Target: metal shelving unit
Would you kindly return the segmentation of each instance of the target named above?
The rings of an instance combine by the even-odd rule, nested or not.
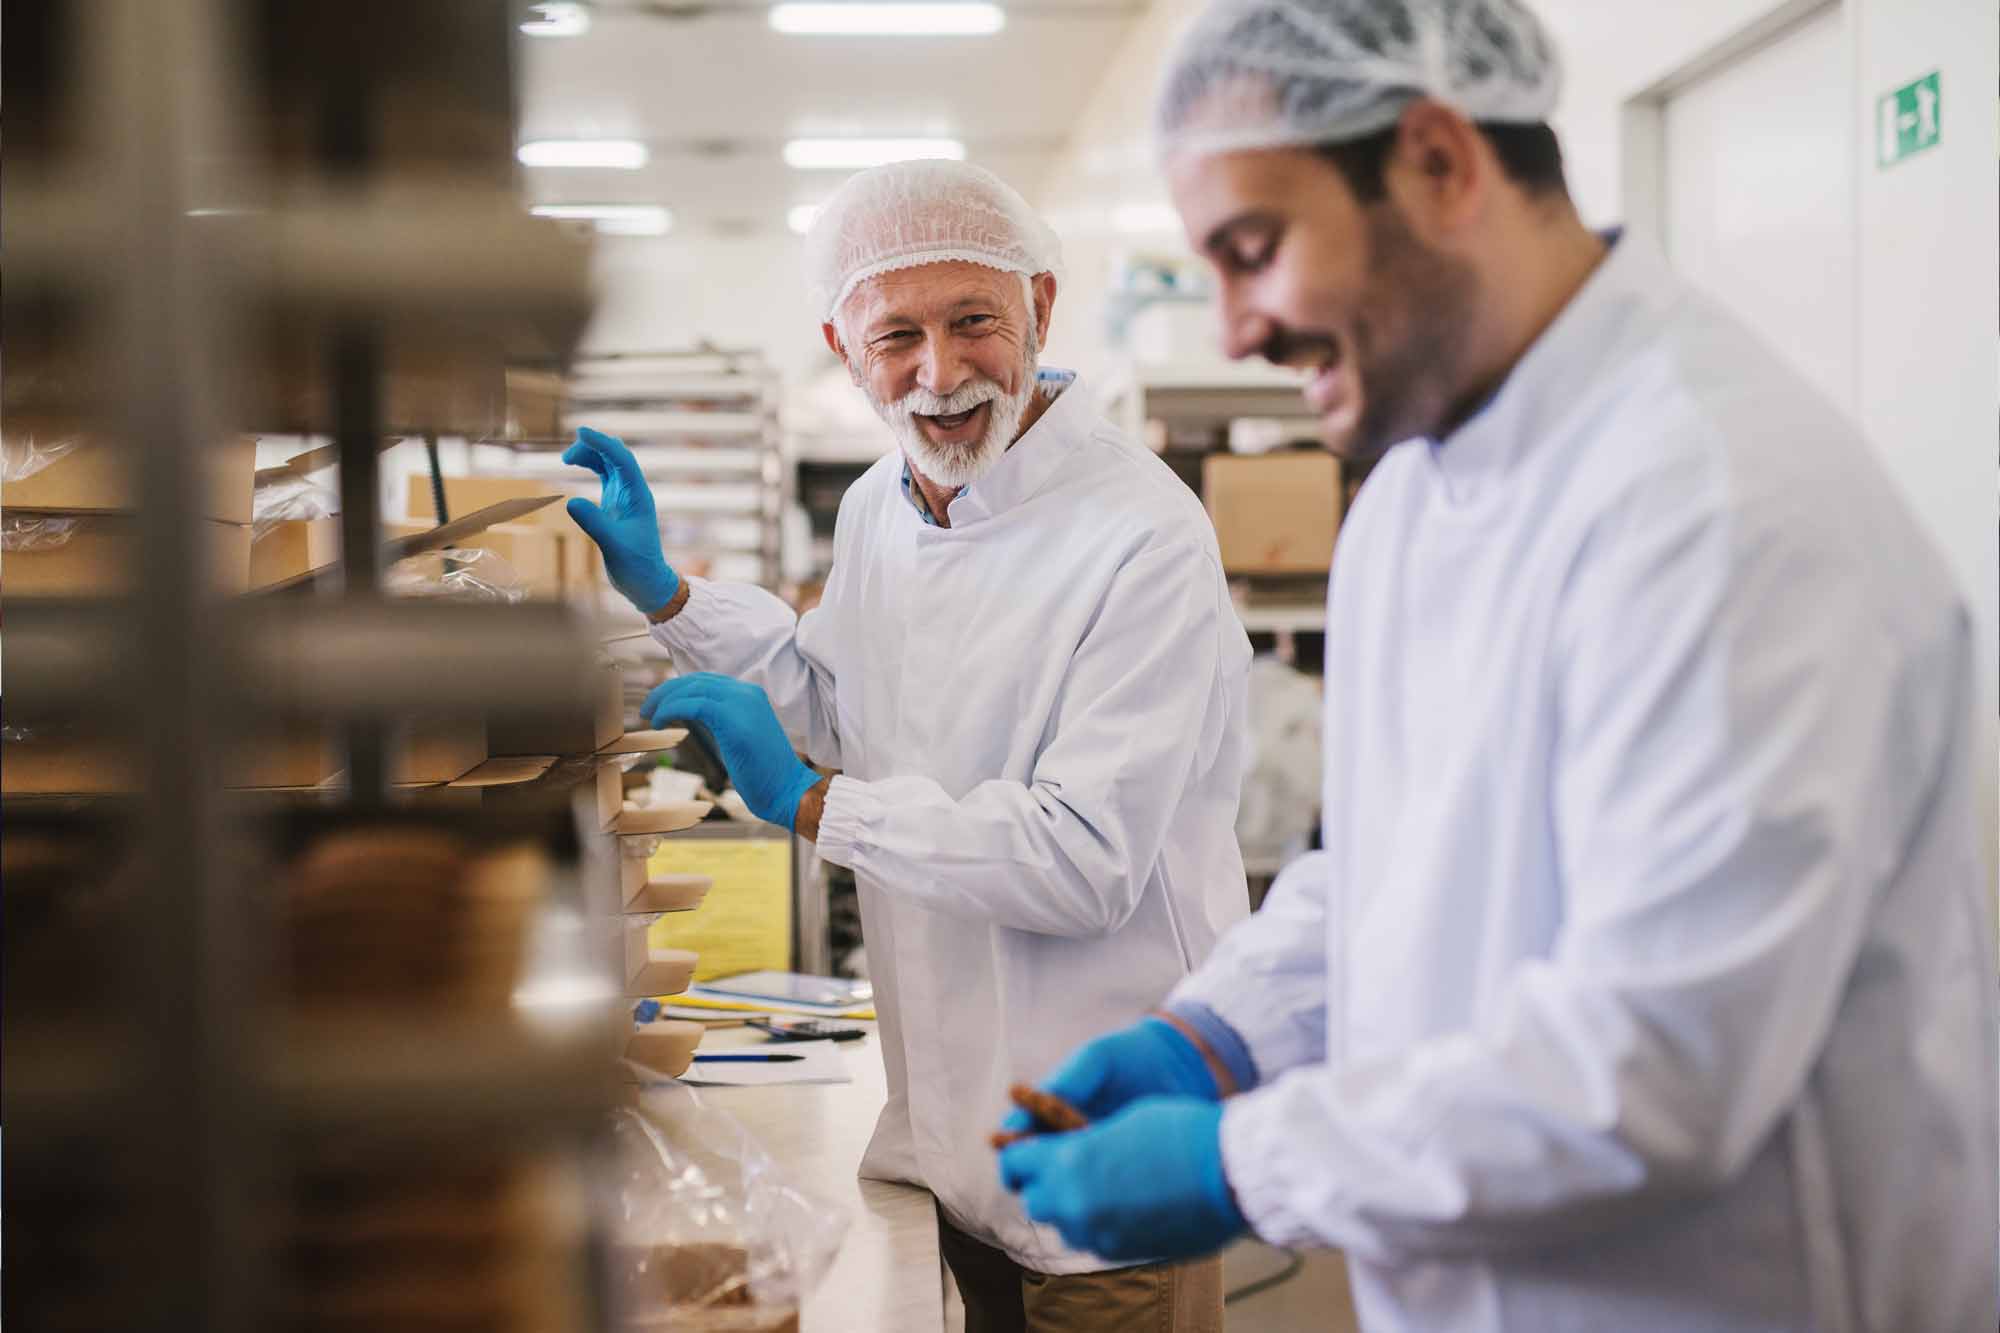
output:
[[[128,600],[8,607],[9,724],[85,705],[124,724],[142,763],[140,796],[59,804],[130,828],[142,873],[107,945],[100,1010],[89,1023],[43,1026],[10,1003],[5,1117],[10,1186],[37,1168],[86,1172],[144,1232],[88,1276],[97,1300],[124,1304],[133,1324],[227,1332],[266,1325],[276,1288],[269,1192],[316,1134],[470,1146],[557,1141],[582,1154],[608,1090],[580,1074],[602,1062],[603,1034],[421,1019],[384,1028],[353,1020],[318,1026],[308,1047],[275,992],[270,886],[251,880],[264,824],[217,780],[225,741],[275,713],[336,721],[344,730],[349,785],[334,807],[362,813],[386,808],[390,729],[418,708],[562,712],[585,707],[591,646],[574,622],[517,607],[394,606],[381,597],[377,462],[387,386],[419,345],[433,374],[484,374],[489,348],[560,359],[588,316],[587,250],[525,214],[505,188],[442,188],[373,154],[369,42],[406,67],[425,48],[331,0],[261,5],[205,0],[51,0],[34,23],[60,25],[69,68],[46,71],[50,95],[29,107],[30,150],[9,148],[5,304],[11,377],[67,339],[77,356],[36,386],[86,390],[98,427],[126,448],[140,482],[138,587]],[[208,580],[201,505],[205,454],[224,429],[260,425],[271,329],[309,356],[339,456],[345,586],[335,598],[297,603],[226,599]],[[242,151],[247,114],[244,25],[257,17],[348,34],[329,66],[309,163],[277,173]],[[422,22],[444,16],[482,41],[435,51],[461,92],[470,69],[504,113],[511,102],[507,0],[437,0]],[[9,1308],[34,1279],[10,1233]],[[28,1225],[10,1188],[8,1227]]]
[[[1230,421],[1246,417],[1278,420],[1298,439],[1316,438],[1318,428],[1300,399],[1301,376],[1259,361],[1204,362],[1131,365],[1112,376],[1106,400],[1112,417],[1136,440],[1149,440],[1149,422],[1165,427],[1165,439],[1152,427],[1150,441],[1168,464],[1199,495],[1202,458],[1226,447]],[[1233,578],[1240,619],[1250,634],[1323,633],[1325,626],[1325,580]]]
[[[553,483],[575,487],[579,474],[558,461],[581,425],[619,437],[631,448],[653,490],[667,558],[678,567],[709,565],[715,577],[776,587],[782,574],[782,520],[792,484],[783,462],[778,417],[780,378],[760,353],[702,348],[690,351],[605,354],[579,357],[570,365],[565,386],[564,434],[553,437],[479,441],[480,447],[507,448],[514,456],[507,475],[546,476]]]
[[[791,484],[781,457],[778,417],[780,380],[761,353],[700,348],[683,352],[627,353],[581,357],[570,368],[565,426],[571,430],[584,423],[621,437],[632,447],[653,487],[669,559],[710,558],[715,576],[776,586],[781,576],[781,523]]]

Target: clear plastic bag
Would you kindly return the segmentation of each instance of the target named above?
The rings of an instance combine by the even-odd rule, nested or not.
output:
[[[61,547],[71,540],[80,521],[76,518],[33,513],[0,514],[0,551],[23,552],[49,550]]]
[[[252,543],[262,540],[282,522],[327,518],[339,513],[338,497],[331,491],[301,476],[289,476],[257,487],[253,493]]]
[[[517,573],[497,552],[479,548],[447,548],[406,557],[392,565],[385,576],[385,590],[392,596],[490,603],[518,603],[525,599],[528,591]]]
[[[680,1333],[796,1333],[799,1307],[831,1266],[848,1225],[844,1213],[794,1187],[740,1124],[687,1088],[669,1086],[648,1091],[644,1111],[622,1110],[614,1115],[613,1138],[618,1192],[611,1214],[613,1305],[620,1329]]]
[[[10,432],[0,437],[0,480],[11,483],[27,480],[44,470],[75,449],[83,441],[77,436],[38,437],[29,433]]]
[[[621,856],[628,859],[647,861],[667,841],[663,835],[632,835],[619,838]]]

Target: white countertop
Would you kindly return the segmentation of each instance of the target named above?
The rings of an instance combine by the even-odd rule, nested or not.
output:
[[[702,1087],[701,1099],[737,1117],[800,1188],[846,1210],[850,1225],[832,1269],[808,1300],[802,1314],[802,1333],[943,1333],[943,1281],[933,1200],[926,1190],[857,1178],[856,1170],[887,1094],[874,1025],[858,1024],[869,1029],[868,1037],[840,1048],[855,1081],[847,1084],[787,1085],[752,1088]],[[763,1042],[762,1033],[726,1028],[708,1032],[700,1048],[709,1051]]]

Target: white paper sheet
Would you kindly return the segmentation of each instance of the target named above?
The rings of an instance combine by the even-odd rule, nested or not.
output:
[[[804,1057],[794,1061],[706,1061],[696,1058],[680,1081],[701,1086],[760,1086],[817,1083],[846,1083],[852,1081],[844,1058],[833,1041],[821,1040],[738,1047],[718,1047],[708,1054],[782,1053]]]

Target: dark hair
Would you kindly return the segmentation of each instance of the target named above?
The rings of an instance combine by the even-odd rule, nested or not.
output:
[[[1560,145],[1553,130],[1546,124],[1476,122],[1476,127],[1494,149],[1508,178],[1530,195],[1567,194]],[[1393,126],[1373,134],[1352,140],[1318,144],[1315,149],[1337,167],[1359,200],[1364,204],[1377,202],[1386,196],[1384,170],[1399,129]]]

